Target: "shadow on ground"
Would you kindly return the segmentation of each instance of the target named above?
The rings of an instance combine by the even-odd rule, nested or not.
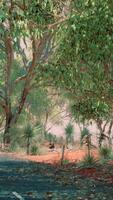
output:
[[[48,164],[28,162],[27,160],[26,162],[20,161],[16,161],[10,158],[4,156],[0,158],[0,200],[21,199],[30,200],[34,199],[41,200],[91,200],[89,199],[96,200],[104,200],[106,199],[113,200],[112,184],[109,184],[88,178],[84,177],[77,173],[73,166],[70,165],[70,169],[57,167]],[[20,195],[19,197],[15,196],[15,194]]]

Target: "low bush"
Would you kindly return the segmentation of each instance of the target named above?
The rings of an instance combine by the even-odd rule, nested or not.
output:
[[[38,147],[35,145],[31,147],[31,155],[37,155],[38,153]]]
[[[99,160],[95,159],[93,155],[85,155],[83,159],[79,164],[80,167],[88,167],[96,165],[98,161]]]
[[[69,160],[65,159],[64,161],[63,159],[63,165],[65,165],[69,164]]]
[[[103,159],[110,159],[112,154],[111,149],[105,146],[103,147],[101,147],[99,151],[100,157]]]

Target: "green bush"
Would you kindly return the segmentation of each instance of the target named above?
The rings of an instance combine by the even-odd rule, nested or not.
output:
[[[65,159],[64,161],[63,159],[63,165],[65,165],[69,164],[69,160]]]
[[[38,153],[38,147],[35,145],[31,147],[31,155],[37,155]]]
[[[34,136],[34,132],[33,128],[31,124],[27,124],[24,129],[24,136],[26,143],[26,152],[28,156],[30,152],[30,148],[32,141],[32,140]]]
[[[109,148],[105,146],[103,147],[101,147],[99,151],[100,157],[103,159],[109,159],[111,157],[111,153],[112,153],[110,148]]]
[[[83,159],[79,164],[80,166],[87,167],[93,166],[97,164],[98,160],[95,159],[93,155],[86,155],[86,157],[85,155]]]

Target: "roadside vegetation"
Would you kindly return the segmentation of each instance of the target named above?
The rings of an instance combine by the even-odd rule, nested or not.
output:
[[[0,3],[0,152],[18,152],[31,157],[41,155],[58,153],[60,168],[70,166],[70,160],[66,158],[66,153],[71,152],[76,152],[82,149],[86,154],[82,161],[78,163],[78,167],[90,168],[95,166],[97,171],[99,170],[98,166],[104,165],[106,170],[107,164],[113,161],[113,51],[113,2],[108,0],[72,0],[35,0],[31,1],[27,0],[1,0]],[[95,124],[96,129],[92,131]],[[75,127],[79,127],[79,130]],[[93,152],[96,152],[94,156]]]

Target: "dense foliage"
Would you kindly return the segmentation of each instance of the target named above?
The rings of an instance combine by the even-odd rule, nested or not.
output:
[[[89,0],[85,1],[81,0],[72,1],[66,0],[54,1],[50,0],[38,1],[21,0],[8,1],[2,0],[0,3],[1,8],[0,13],[0,98],[0,112],[2,115],[1,120],[2,126],[5,126],[4,137],[4,143],[10,143],[9,129],[20,120],[20,115],[25,119],[32,118],[40,120],[40,118],[45,118],[44,126],[46,126],[48,116],[51,112],[54,100],[51,103],[51,98],[48,98],[48,94],[54,87],[56,92],[65,96],[69,101],[66,100],[66,104],[69,104],[70,111],[77,121],[94,120],[99,123],[103,120],[108,120],[112,122],[113,96],[113,74],[112,63],[113,57],[112,53],[113,49],[113,36],[112,32],[113,22],[113,16],[112,1],[106,0],[104,2],[101,0]]]
[[[67,21],[67,25],[63,28],[64,34],[60,46],[59,50],[56,57],[56,61],[46,65],[46,73],[51,74],[51,76],[56,85],[61,88],[68,93],[68,95],[76,108],[75,112],[78,110],[80,114],[87,119],[99,118],[108,115],[112,112],[112,107],[113,103],[112,99],[113,95],[112,87],[113,89],[113,82],[112,77],[113,73],[112,64],[113,58],[112,54],[113,48],[113,38],[112,31],[113,21],[112,2],[106,0],[104,3],[101,0],[97,1],[98,0],[85,1],[79,0],[81,1],[73,1],[69,19]]]
[[[48,63],[48,61],[53,55],[58,44],[56,38],[58,37],[57,34],[60,30],[59,26],[64,22],[66,17],[64,11],[67,6],[67,1],[53,1],[49,0],[41,1],[28,1],[30,0],[24,1],[11,0],[9,1],[2,0],[0,3],[1,8],[0,11],[0,74],[1,78],[0,87],[0,105],[5,116],[5,124],[4,139],[4,143],[10,143],[9,131],[10,127],[17,122],[21,113],[23,112],[27,98],[31,91],[35,87],[40,88],[42,84],[42,80],[40,74],[37,75],[38,84],[36,87],[35,80],[36,75],[35,70],[39,65],[39,63]]]

